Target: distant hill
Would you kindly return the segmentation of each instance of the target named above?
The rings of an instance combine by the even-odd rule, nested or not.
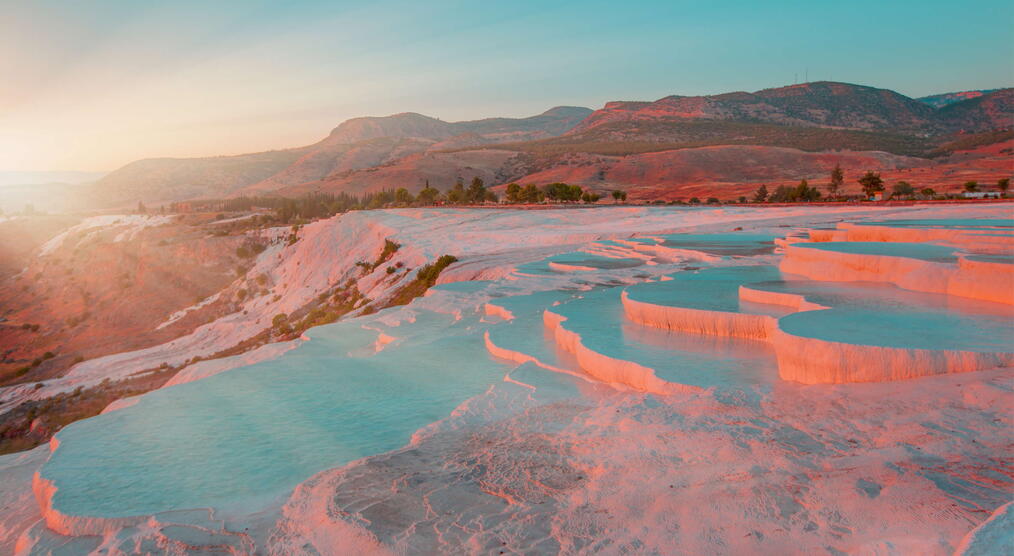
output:
[[[619,123],[696,121],[701,120],[745,122],[801,126],[815,126],[865,130],[913,131],[924,129],[934,118],[934,110],[927,105],[889,90],[842,83],[817,82],[759,91],[753,93],[739,92],[705,96],[669,96],[653,102],[611,102],[588,118],[570,133],[581,134],[600,126]]]
[[[1002,89],[962,101],[950,103],[938,110],[938,114],[941,119],[949,124],[951,131],[966,133],[979,133],[996,129],[1009,129],[1014,127],[1014,88]]]
[[[145,159],[133,162],[105,176],[90,186],[90,197],[94,203],[103,206],[134,205],[140,200],[150,203],[190,199],[209,195],[226,196],[244,187],[258,182],[292,165],[306,152],[306,148],[230,156],[185,159],[167,158]]]
[[[961,101],[980,97],[984,95],[998,91],[1000,89],[990,89],[986,90],[974,90],[946,93],[920,97],[915,99],[936,108],[940,108]]]
[[[296,195],[314,191],[359,193],[401,187],[416,191],[428,182],[444,190],[458,178],[482,177],[489,185],[502,185],[510,181],[539,182],[546,176],[566,176],[585,185],[639,187],[652,192],[700,183],[721,184],[787,179],[823,168],[827,160],[806,153],[822,153],[864,164],[893,171],[924,165],[958,150],[979,149],[1008,139],[1014,124],[1014,89],[953,93],[915,100],[890,90],[837,82],[818,82],[756,91],[700,96],[670,96],[654,101],[611,101],[598,110],[560,106],[529,118],[494,118],[452,123],[415,113],[349,119],[336,127],[320,142],[301,148],[238,156],[192,159],[149,159],[132,163],[100,179],[91,189],[92,198],[105,205],[257,194]],[[751,147],[707,151],[711,147]],[[674,153],[694,148],[698,155]],[[636,170],[617,172],[617,164]]]
[[[972,118],[956,117],[952,108],[964,105],[973,110],[966,100],[947,104],[948,110],[939,110],[930,105],[889,90],[836,82],[817,82],[758,91],[754,93],[739,92],[710,96],[669,96],[653,102],[610,102],[570,131],[568,135],[581,135],[608,125],[611,134],[638,132],[647,122],[675,126],[687,122],[713,121],[773,124],[787,126],[817,127],[921,135],[949,133],[960,131],[984,131],[1006,124],[1001,120],[1014,118],[1014,103],[1011,98],[1012,89],[1003,89],[973,98],[974,102],[991,101],[996,109],[991,113],[981,113]]]
[[[415,113],[403,113],[385,117],[368,117],[351,119],[339,125],[323,140],[310,146],[287,150],[234,156],[185,159],[146,159],[131,163],[99,180],[92,189],[95,199],[103,205],[132,204],[140,200],[157,202],[205,197],[223,197],[238,194],[261,194],[326,179],[330,176],[386,164],[431,148],[454,148],[483,145],[504,141],[522,141],[555,136],[567,131],[591,113],[591,109],[576,107],[558,107],[528,118],[497,118],[460,122],[447,122]]]

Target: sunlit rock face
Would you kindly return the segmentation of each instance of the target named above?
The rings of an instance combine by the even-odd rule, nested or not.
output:
[[[312,224],[301,246],[277,247],[256,263],[284,288],[278,304],[313,297],[391,239],[403,245],[394,258],[412,269],[445,253],[459,257],[430,292],[410,304],[309,329],[300,340],[187,366],[165,388],[119,403],[101,415],[63,428],[50,447],[23,459],[0,455],[0,500],[22,501],[0,513],[0,549],[26,554],[51,552],[292,554],[705,553],[989,553],[1008,543],[1012,430],[1013,307],[994,294],[970,295],[957,284],[982,283],[982,291],[999,292],[1003,284],[986,279],[1011,268],[1010,222],[1002,207],[759,209],[618,209],[539,211],[406,210],[365,212]],[[390,294],[398,282],[379,274],[359,279],[376,300]],[[268,298],[250,302],[246,310],[261,317],[277,309]],[[208,326],[236,334],[241,315]]]

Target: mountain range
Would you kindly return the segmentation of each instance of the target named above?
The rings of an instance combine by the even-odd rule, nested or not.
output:
[[[889,90],[837,82],[817,82],[756,91],[703,96],[670,96],[654,101],[611,101],[598,110],[563,105],[529,118],[495,118],[451,123],[415,113],[351,119],[334,128],[327,137],[309,146],[246,155],[181,159],[158,158],[135,161],[103,177],[88,188],[89,199],[105,206],[264,194],[292,196],[315,191],[360,193],[400,187],[415,191],[429,183],[444,190],[459,178],[481,177],[487,184],[571,182],[596,190],[629,189],[634,198],[676,198],[716,188],[729,195],[753,188],[758,183],[778,183],[819,175],[837,163],[859,172],[870,169],[890,171],[953,165],[953,152],[1010,142],[1014,125],[1014,89],[960,92],[914,99]]]

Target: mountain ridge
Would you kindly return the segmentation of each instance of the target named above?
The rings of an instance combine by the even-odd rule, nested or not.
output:
[[[955,138],[1014,128],[1014,89],[1000,89],[964,98],[953,97],[941,108],[887,89],[826,81],[765,89],[696,96],[670,95],[654,101],[609,101],[598,110],[562,105],[525,118],[488,118],[452,123],[414,112],[346,119],[320,141],[306,147],[233,156],[190,159],[146,159],[128,164],[97,181],[91,191],[105,205],[256,194],[293,194],[319,190],[357,192],[400,187],[416,190],[429,180],[440,183],[480,176],[491,185],[543,174],[550,167],[569,164],[568,159],[582,153],[627,156],[642,153],[726,145],[790,148],[808,151],[885,152],[908,157],[940,156],[941,145],[953,144]],[[391,181],[380,185],[378,177],[388,175]],[[667,175],[650,170],[647,175]]]

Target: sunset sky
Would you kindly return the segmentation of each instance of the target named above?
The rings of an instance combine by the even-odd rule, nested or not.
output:
[[[889,88],[911,96],[966,89],[1005,87],[1014,83],[1014,2],[1002,0],[975,2],[691,2],[523,1],[501,2],[185,2],[3,2],[0,29],[0,171],[107,171],[142,157],[218,155],[291,147],[316,142],[345,118],[413,111],[449,120],[532,115],[559,104],[599,107],[608,100],[652,100],[671,94],[702,94],[768,88],[803,80],[807,69],[811,81],[830,79]]]

